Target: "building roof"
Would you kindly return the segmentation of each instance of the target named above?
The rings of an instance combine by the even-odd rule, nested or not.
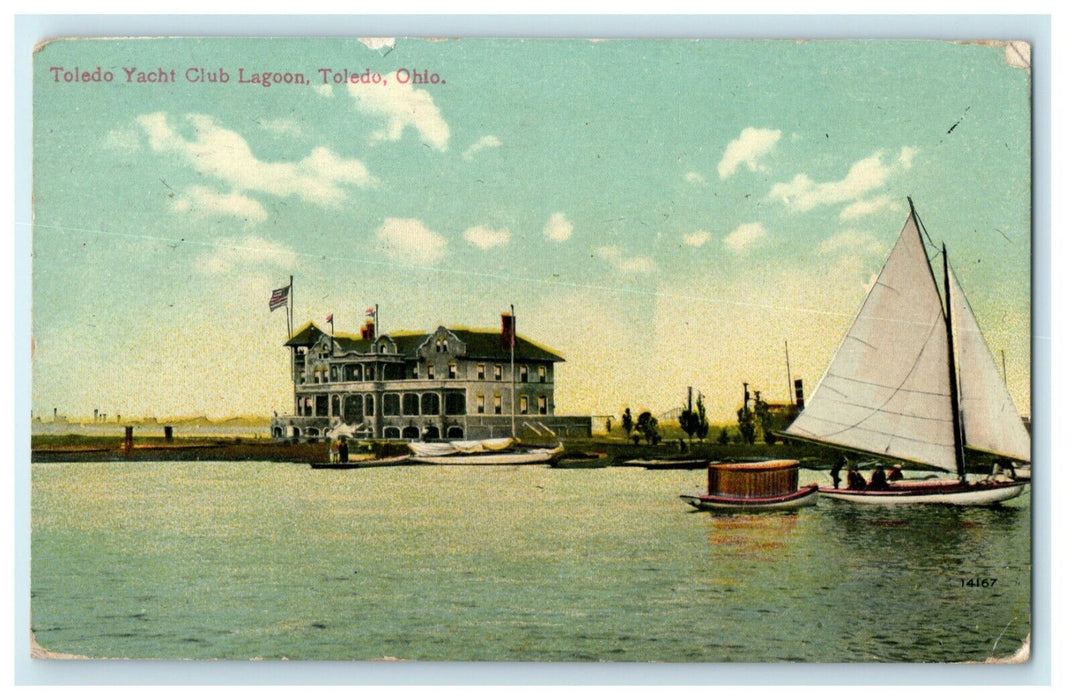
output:
[[[511,350],[502,348],[500,331],[462,328],[446,328],[466,345],[466,357],[479,359],[500,360],[509,360]],[[516,337],[515,359],[522,360],[561,362],[566,360],[555,352],[520,335]],[[416,358],[416,351],[434,332],[423,332],[403,331],[388,335],[396,346],[399,355],[410,358]],[[294,333],[284,346],[297,347],[308,347],[314,345],[326,334],[312,322],[308,322]],[[342,351],[362,354],[371,352],[374,341],[349,334],[336,333],[333,338]]]

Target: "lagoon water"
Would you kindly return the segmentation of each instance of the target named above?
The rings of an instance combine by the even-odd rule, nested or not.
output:
[[[32,626],[38,643],[50,651],[100,658],[183,659],[369,659],[561,661],[961,661],[1013,654],[1030,630],[1030,494],[996,508],[865,507],[821,500],[818,506],[787,514],[716,516],[691,510],[677,494],[702,489],[703,471],[556,470],[539,467],[410,467],[316,472],[303,464],[209,463],[34,464],[32,468]],[[827,479],[824,473],[802,471],[802,483]],[[963,585],[980,577],[997,581],[989,587]]]

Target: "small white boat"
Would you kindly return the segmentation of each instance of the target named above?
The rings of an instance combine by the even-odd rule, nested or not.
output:
[[[520,447],[515,440],[508,438],[499,440],[471,441],[456,441],[445,443],[410,443],[412,461],[427,464],[454,465],[518,465],[550,463],[563,453],[564,449],[561,444],[548,448],[528,448]]]
[[[1020,496],[1026,482],[1015,477],[970,481],[967,477],[965,450],[970,449],[1004,460],[1028,463],[1031,459],[1030,438],[989,350],[967,298],[948,261],[946,247],[941,247],[943,278],[937,281],[922,233],[922,226],[910,199],[910,213],[891,252],[809,402],[784,435],[879,458],[956,474],[958,480],[858,484],[845,488],[820,488],[822,496],[855,503],[900,505],[905,504],[990,505]]]

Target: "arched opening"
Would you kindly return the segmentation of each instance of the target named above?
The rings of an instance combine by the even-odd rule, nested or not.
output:
[[[283,427],[277,426],[273,428],[272,434],[274,438],[283,438]]]
[[[332,395],[331,400],[331,409],[330,416],[341,416],[341,404],[339,395]]]
[[[399,428],[394,426],[384,428],[383,434],[385,439],[399,439],[401,436],[401,432]]]
[[[383,414],[386,416],[398,416],[401,412],[401,400],[399,395],[397,394],[388,393],[383,395],[382,404]]]
[[[318,428],[314,428],[310,427],[312,428],[307,428],[306,433],[307,437],[320,437],[320,431]]]
[[[402,434],[403,439],[416,439],[420,437],[420,433],[419,429],[415,426],[408,426],[403,429]]]
[[[417,394],[408,393],[403,395],[403,403],[402,407],[404,416],[415,416],[419,414],[419,408],[420,400]]]
[[[440,436],[440,431],[438,427],[434,426],[426,426],[423,438],[427,440],[438,439]]]
[[[464,432],[462,427],[456,425],[454,426],[450,426],[447,428],[446,437],[450,439],[460,439],[464,437]]]
[[[445,396],[445,411],[446,415],[464,415],[466,412],[466,396],[465,392],[457,391],[448,391]]]
[[[439,415],[439,396],[434,393],[426,393],[421,395],[421,411],[422,415]]]
[[[344,402],[344,407],[343,418],[346,423],[350,424],[359,423],[363,415],[362,410],[363,403],[362,395],[358,394],[346,395]]]

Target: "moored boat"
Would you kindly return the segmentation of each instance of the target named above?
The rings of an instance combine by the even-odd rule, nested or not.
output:
[[[761,462],[741,463],[713,463],[708,466],[708,493],[680,495],[682,499],[697,509],[713,511],[757,511],[794,509],[814,505],[818,498],[819,488],[817,484],[800,487],[798,483],[798,462],[794,460],[770,460]]]
[[[397,466],[401,466],[414,463],[413,459],[408,455],[398,456],[378,459],[374,458],[351,460],[344,462],[309,462],[312,469],[357,469],[383,467]]]
[[[615,458],[605,453],[592,453],[568,452],[562,454],[555,459],[548,465],[550,468],[567,469],[591,469],[604,468],[614,464]]]
[[[527,447],[520,445],[512,438],[497,440],[471,441],[456,441],[444,443],[410,443],[412,461],[425,464],[475,466],[482,465],[521,465],[550,463],[563,452],[563,446],[559,444],[553,447]]]
[[[623,466],[636,467],[641,467],[652,470],[682,470],[703,469],[707,467],[710,461],[708,458],[685,458],[669,457],[667,458],[633,459],[623,462]]]

